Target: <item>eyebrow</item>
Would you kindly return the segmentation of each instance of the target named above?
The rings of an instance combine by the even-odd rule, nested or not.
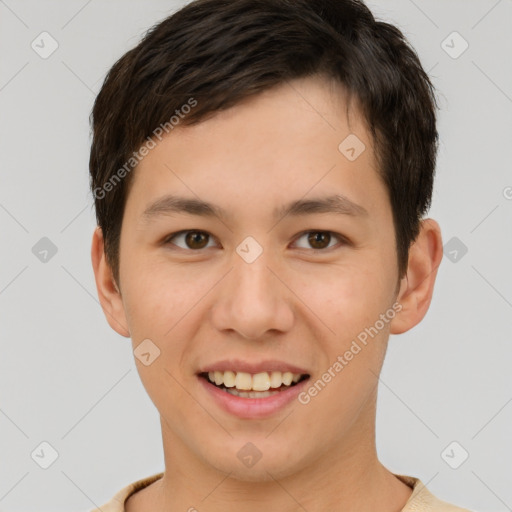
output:
[[[309,199],[300,199],[273,210],[273,216],[276,221],[288,215],[293,216],[303,216],[312,214],[327,213],[352,216],[368,216],[368,211],[362,206],[352,201],[342,194],[337,194],[329,196]],[[151,204],[143,211],[142,218],[146,223],[156,217],[182,213],[206,217],[217,217],[224,220],[231,220],[233,216],[220,206],[195,198],[172,195],[165,195]]]

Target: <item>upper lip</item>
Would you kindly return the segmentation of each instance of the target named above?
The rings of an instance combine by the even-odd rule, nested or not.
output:
[[[252,374],[255,374],[267,371],[272,371],[289,372],[297,374],[309,374],[307,370],[298,366],[285,362],[277,360],[266,360],[258,362],[251,362],[240,359],[226,359],[203,366],[198,373],[207,373],[211,371],[227,371],[244,372]]]

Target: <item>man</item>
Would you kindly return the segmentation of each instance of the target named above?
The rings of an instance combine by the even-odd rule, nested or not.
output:
[[[196,0],[155,26],[139,44],[112,67],[94,105],[90,172],[98,223],[93,239],[92,258],[99,298],[109,324],[121,335],[131,338],[140,377],[161,418],[165,471],[129,485],[100,509],[104,512],[274,510],[287,511],[463,511],[434,497],[418,478],[390,473],[378,460],[375,443],[375,418],[378,380],[390,334],[401,334],[418,324],[427,313],[442,252],[441,232],[436,220],[422,218],[430,206],[437,147],[434,90],[416,55],[397,28],[376,20],[362,2],[343,0]]]

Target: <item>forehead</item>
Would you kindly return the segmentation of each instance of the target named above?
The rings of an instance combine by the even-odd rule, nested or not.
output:
[[[139,215],[158,209],[157,201],[168,194],[197,199],[195,207],[205,209],[204,203],[222,206],[224,215],[229,215],[229,206],[239,205],[243,207],[268,205],[269,215],[274,217],[284,213],[284,205],[308,196],[344,196],[346,208],[350,202],[360,204],[359,213],[363,213],[367,202],[374,202],[373,194],[386,194],[376,169],[372,143],[362,119],[354,103],[348,104],[344,89],[319,78],[308,78],[288,82],[250,98],[197,124],[177,126],[144,157],[134,172],[132,187],[134,192],[129,194],[129,202],[135,200]]]

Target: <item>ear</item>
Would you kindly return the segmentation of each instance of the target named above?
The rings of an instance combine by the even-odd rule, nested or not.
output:
[[[437,271],[443,256],[443,251],[441,231],[438,223],[432,219],[423,219],[421,223],[420,231],[417,238],[409,250],[408,267],[406,275],[402,279],[400,289],[396,301],[403,306],[391,322],[390,329],[390,334],[400,334],[409,330],[420,322],[426,314],[431,302]]]
[[[127,327],[128,324],[126,318],[121,294],[115,282],[111,269],[106,260],[104,249],[104,241],[101,228],[99,226],[94,230],[92,241],[91,256],[98,296],[103,311],[110,326],[120,335],[126,337],[130,337],[130,333]]]

